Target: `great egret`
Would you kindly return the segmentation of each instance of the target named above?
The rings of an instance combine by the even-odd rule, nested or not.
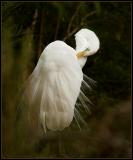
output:
[[[54,131],[58,130],[62,130],[70,125],[76,113],[75,108],[76,101],[81,91],[81,84],[83,81],[83,74],[82,69],[86,62],[87,57],[97,52],[99,48],[100,44],[99,40],[95,33],[88,29],[82,29],[75,34],[76,46],[76,50],[66,44],[64,41],[57,40],[49,44],[43,51],[33,72],[29,78],[27,84],[28,84],[25,91],[26,99],[27,97],[30,107],[30,113],[33,109],[33,106],[36,106],[37,110],[35,112],[35,116],[42,125],[45,132],[47,128]],[[90,79],[86,76],[84,77],[90,81]],[[88,83],[84,84],[89,87]]]

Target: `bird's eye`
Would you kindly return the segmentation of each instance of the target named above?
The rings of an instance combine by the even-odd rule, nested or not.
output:
[[[90,51],[90,49],[88,48],[84,51]]]

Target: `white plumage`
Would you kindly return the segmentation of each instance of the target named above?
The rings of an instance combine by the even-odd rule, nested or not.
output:
[[[26,94],[32,109],[32,104],[36,104],[36,107],[39,108],[39,113],[35,115],[40,119],[40,123],[42,124],[45,132],[47,128],[51,130],[61,130],[70,125],[73,119],[74,115],[74,110],[76,101],[78,96],[79,96],[81,84],[83,80],[83,76],[82,67],[84,66],[88,56],[96,53],[99,48],[99,40],[95,34],[95,33],[87,29],[82,29],[76,33],[75,37],[76,41],[76,50],[69,46],[65,43],[61,41],[55,41],[51,43],[45,48],[40,57],[36,67],[30,77],[26,91]]]
[[[84,52],[84,56],[83,57],[79,59],[80,67],[81,65],[82,69],[85,64],[87,59],[87,55],[88,56],[95,54],[98,51],[100,44],[99,40],[95,33],[93,31],[86,29],[81,29],[80,31],[75,34],[76,46],[76,53],[83,52]]]

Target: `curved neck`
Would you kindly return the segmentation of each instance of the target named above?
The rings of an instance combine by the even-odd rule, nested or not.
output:
[[[87,60],[87,56],[84,55],[86,54],[85,51],[81,51],[83,52],[78,52],[76,55],[79,63],[81,67],[82,68],[83,68]]]

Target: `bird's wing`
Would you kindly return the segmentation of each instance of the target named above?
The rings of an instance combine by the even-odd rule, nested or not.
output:
[[[36,67],[31,75],[29,80],[28,81],[26,91],[26,96],[29,101],[31,108],[30,113],[34,110],[33,106],[36,106],[37,109],[36,113],[36,117],[40,118],[40,121],[43,126],[44,130],[47,128],[51,130],[61,130],[69,126],[73,118],[74,114],[74,108],[78,95],[79,95],[81,83],[83,78],[83,74],[76,57],[75,50],[70,47],[63,42],[59,41],[55,41],[48,45],[44,50],[40,58]]]

